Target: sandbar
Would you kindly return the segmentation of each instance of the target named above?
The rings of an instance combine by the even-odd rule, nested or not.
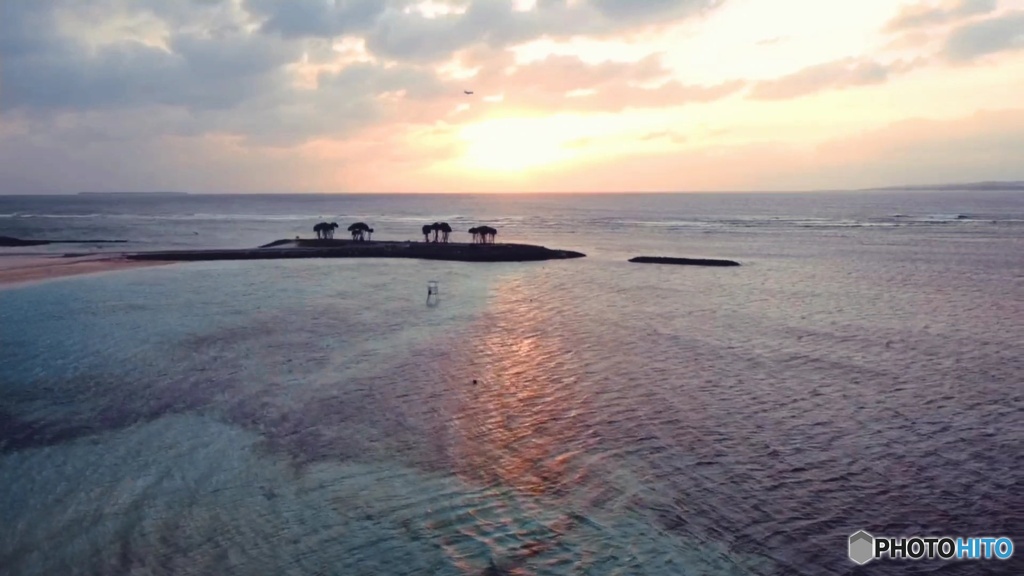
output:
[[[157,262],[135,261],[124,258],[123,255],[98,254],[78,256],[8,255],[0,255],[0,286],[6,287],[28,283],[32,283],[56,279],[69,276],[98,273],[165,264],[170,262]]]

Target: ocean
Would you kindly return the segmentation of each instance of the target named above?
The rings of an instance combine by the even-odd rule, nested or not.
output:
[[[385,259],[201,262],[72,277],[0,291],[0,574],[389,574],[786,575],[1021,574],[1024,552],[1002,561],[876,560],[860,568],[847,557],[847,537],[859,530],[886,536],[1006,536],[1024,544],[1024,195],[1011,192],[888,192],[784,194],[574,195],[112,196],[0,197],[0,235],[42,239],[121,239],[127,243],[0,249],[9,254],[254,246],[311,232],[318,221],[369,222],[377,240],[417,240],[421,225],[444,219],[464,242],[472,225],[497,227],[497,241],[537,244],[587,253],[584,259],[527,263],[468,263]],[[637,255],[727,258],[743,263],[737,268],[677,267],[626,263]],[[425,304],[427,281],[439,281],[439,303]]]

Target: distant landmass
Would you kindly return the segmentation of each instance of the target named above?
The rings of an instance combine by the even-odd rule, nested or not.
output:
[[[861,189],[866,191],[905,190],[928,190],[941,191],[945,190],[956,191],[969,191],[973,190],[978,191],[1007,191],[1020,190],[1024,191],[1024,181],[987,181],[983,182],[957,183],[952,183],[929,185],[913,185],[880,187]]]
[[[146,195],[173,196],[188,195],[188,192],[166,191],[135,192],[106,192],[86,191],[76,193],[80,195]]]

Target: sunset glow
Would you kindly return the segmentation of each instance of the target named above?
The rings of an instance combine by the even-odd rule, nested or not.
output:
[[[91,189],[241,192],[505,191],[504,181],[529,190],[756,190],[836,188],[962,180],[1024,179],[1019,160],[1024,122],[1024,0],[873,1],[834,3],[806,0],[685,0],[651,3],[616,0],[567,2],[392,1],[361,7],[311,0],[306,8],[276,0],[191,3],[176,0],[152,6],[105,0],[86,7],[69,1],[13,4],[0,25],[6,48],[0,97],[0,193]],[[640,163],[658,172],[624,183],[614,171]],[[985,145],[986,155],[964,155],[962,148]],[[334,150],[329,160],[312,149]]]
[[[540,120],[512,119],[487,121],[464,128],[460,134],[467,141],[465,159],[466,169],[475,170],[517,171],[557,163],[568,159],[570,154],[563,146],[564,134],[546,127],[546,123]]]

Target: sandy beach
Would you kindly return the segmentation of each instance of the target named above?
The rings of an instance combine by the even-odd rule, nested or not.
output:
[[[0,288],[51,280],[69,276],[109,272],[126,269],[169,264],[172,262],[142,261],[130,261],[119,254],[104,254],[73,256],[58,256],[13,254],[11,255],[0,255]]]

